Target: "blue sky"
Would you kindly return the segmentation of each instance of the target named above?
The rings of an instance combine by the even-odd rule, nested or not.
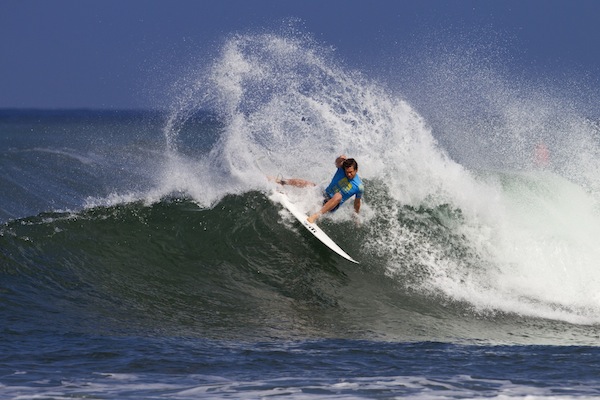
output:
[[[511,54],[512,62],[530,69],[550,74],[578,73],[597,83],[600,76],[600,0],[511,0],[507,1],[379,0],[205,0],[201,1],[181,0],[158,1],[126,0],[0,0],[0,108],[101,108],[106,109],[154,107],[160,104],[161,93],[192,63],[211,58],[227,35],[238,32],[278,31],[290,17],[299,19],[301,28],[325,45],[333,46],[340,59],[350,66],[370,74],[402,74],[401,70],[394,70],[392,60],[422,45],[424,37],[462,35],[501,46]]]

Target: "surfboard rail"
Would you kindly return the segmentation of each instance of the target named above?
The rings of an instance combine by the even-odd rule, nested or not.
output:
[[[300,223],[320,241],[326,246],[337,254],[349,261],[358,264],[360,263],[354,259],[349,255],[315,223],[309,223],[307,219],[309,217],[304,213],[298,209],[296,205],[292,203],[286,194],[275,190],[272,195],[272,199],[278,202],[292,214]]]

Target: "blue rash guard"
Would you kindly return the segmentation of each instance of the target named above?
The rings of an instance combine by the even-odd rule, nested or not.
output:
[[[338,192],[342,194],[342,199],[340,203],[333,211],[351,197],[355,195],[357,199],[361,199],[364,192],[364,186],[358,174],[350,181],[346,176],[343,168],[338,168],[330,184],[325,190],[325,194],[328,198],[332,198]]]

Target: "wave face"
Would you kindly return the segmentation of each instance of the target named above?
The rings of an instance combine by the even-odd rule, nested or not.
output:
[[[420,290],[424,282],[432,278],[426,274],[389,274],[386,260],[378,255],[367,257],[361,250],[362,264],[355,268],[322,246],[280,210],[262,192],[249,192],[239,196],[227,196],[212,208],[202,208],[188,200],[166,200],[149,205],[138,202],[109,207],[99,207],[77,213],[51,213],[7,223],[0,238],[3,262],[2,313],[15,322],[10,329],[16,332],[38,331],[42,320],[46,331],[123,335],[204,337],[217,339],[314,338],[385,339],[421,341],[483,340],[497,342],[540,342],[585,341],[586,327],[553,321],[528,319],[518,314],[495,313],[484,317],[466,301],[453,301],[447,296]],[[414,231],[445,231],[438,220],[445,210],[406,209],[398,219],[398,224],[411,226]],[[368,231],[351,235],[335,235],[340,245],[358,252],[357,240],[367,242]],[[349,222],[326,222],[325,228],[352,231],[353,225]],[[447,243],[463,241],[442,232]]]
[[[1,177],[37,202],[21,209],[19,197],[7,195],[6,222],[0,233],[3,289],[0,295],[1,312],[17,322],[14,329],[35,329],[18,315],[57,316],[48,327],[96,332],[242,338],[303,337],[376,338],[416,341],[485,341],[517,343],[594,343],[595,325],[600,322],[599,218],[594,162],[583,163],[597,152],[596,128],[571,108],[567,112],[571,149],[581,150],[571,165],[563,142],[547,140],[552,162],[544,165],[523,161],[529,144],[537,144],[517,118],[500,124],[496,118],[467,131],[464,139],[474,144],[468,149],[443,145],[459,135],[451,105],[446,107],[449,121],[438,134],[408,101],[381,84],[340,65],[330,51],[304,37],[265,34],[231,36],[214,61],[183,78],[176,87],[171,111],[160,117],[160,130],[152,117],[125,121],[105,115],[118,129],[96,122],[77,129],[94,137],[93,150],[57,134],[57,143],[5,150],[28,175]],[[349,205],[322,221],[322,227],[361,264],[357,268],[336,257],[303,231],[268,195],[273,188],[264,174],[306,178],[325,185],[333,173],[333,159],[342,152],[357,158],[367,189],[359,227],[354,226]],[[30,171],[44,170],[39,158],[22,155],[41,154],[60,168],[52,174],[40,175]],[[486,147],[490,136],[496,139],[488,164],[468,152]],[[317,189],[300,193],[307,207],[319,203]],[[499,101],[489,114],[511,116]],[[57,133],[71,122],[49,121]],[[498,163],[502,146],[510,153],[505,164]],[[490,84],[488,96],[498,87]],[[477,136],[487,144],[478,147]]]

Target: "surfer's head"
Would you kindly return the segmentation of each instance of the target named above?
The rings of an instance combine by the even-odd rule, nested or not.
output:
[[[358,170],[358,165],[355,159],[351,158],[348,158],[343,161],[342,166],[345,169],[351,166],[356,170]]]
[[[352,158],[349,158],[343,161],[342,167],[348,180],[354,179],[357,173],[358,169],[358,165],[356,161]]]

